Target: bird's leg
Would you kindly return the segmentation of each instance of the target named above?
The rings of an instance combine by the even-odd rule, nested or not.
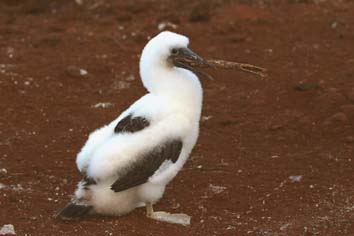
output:
[[[153,218],[154,211],[153,210],[153,205],[150,203],[146,203],[146,205],[147,217],[152,218]]]
[[[182,213],[172,214],[167,212],[161,211],[154,212],[153,207],[151,203],[146,203],[146,205],[147,217],[151,218],[155,220],[171,223],[185,225],[190,225],[190,223],[191,217],[187,215]]]

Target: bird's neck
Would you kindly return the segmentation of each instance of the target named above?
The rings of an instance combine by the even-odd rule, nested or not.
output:
[[[185,114],[189,116],[192,120],[199,121],[202,107],[202,88],[199,79],[194,74],[189,71],[183,69],[175,68],[162,68],[160,69],[149,70],[144,73],[142,73],[144,86],[152,93],[158,96],[163,97],[170,101],[180,110]]]

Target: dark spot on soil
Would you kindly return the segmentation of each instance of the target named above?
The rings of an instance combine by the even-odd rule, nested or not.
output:
[[[315,89],[319,87],[318,83],[316,82],[301,82],[294,86],[294,89],[298,91],[307,91]]]
[[[61,39],[57,37],[52,37],[50,38],[46,38],[42,39],[39,41],[35,43],[33,43],[33,47],[35,48],[50,47],[55,47],[61,43]]]
[[[192,22],[198,22],[209,21],[211,17],[210,8],[211,7],[208,1],[203,1],[203,2],[199,4],[192,9],[190,14],[189,19]]]

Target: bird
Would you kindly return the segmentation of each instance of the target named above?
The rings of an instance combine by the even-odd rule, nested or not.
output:
[[[139,65],[141,81],[148,92],[135,102],[126,110],[121,113],[115,120],[91,133],[76,158],[76,164],[83,177],[78,184],[74,194],[69,203],[58,211],[57,215],[65,220],[80,219],[87,215],[94,214],[120,216],[128,213],[139,207],[146,207],[146,217],[161,221],[185,225],[190,224],[191,217],[183,213],[170,213],[162,211],[154,211],[153,205],[161,199],[169,182],[173,179],[182,168],[190,155],[199,135],[199,125],[202,107],[203,91],[198,75],[212,80],[213,78],[198,68],[213,67],[208,62],[189,48],[189,38],[183,35],[168,31],[163,31],[148,41],[141,54]]]

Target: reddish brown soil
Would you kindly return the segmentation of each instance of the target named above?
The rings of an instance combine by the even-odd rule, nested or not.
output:
[[[0,227],[4,224],[13,224],[18,235],[278,235],[303,236],[322,235],[354,235],[354,2],[349,0],[227,1],[141,1],[137,3],[131,1],[85,0],[81,7],[73,1],[21,1],[3,0],[0,4],[0,167],[8,171],[0,175],[0,182],[8,187],[0,189]],[[148,38],[158,33],[157,24],[164,21],[178,25],[176,31],[190,36],[192,48],[206,58],[220,58],[251,63],[268,68],[269,76],[265,80],[238,71],[211,71],[214,81],[203,80],[205,100],[199,141],[184,169],[168,187],[164,197],[154,208],[174,212],[183,212],[192,216],[192,224],[188,227],[156,222],[146,218],[144,209],[138,209],[123,217],[92,216],[79,222],[64,222],[53,217],[54,213],[67,202],[80,176],[75,166],[75,156],[91,131],[110,121],[145,92],[138,77],[138,65],[139,55]],[[75,71],[68,72],[70,65],[89,71],[87,76],[75,76]],[[111,102],[115,106],[107,108],[92,108],[98,102]],[[226,187],[217,192],[213,186]]]

